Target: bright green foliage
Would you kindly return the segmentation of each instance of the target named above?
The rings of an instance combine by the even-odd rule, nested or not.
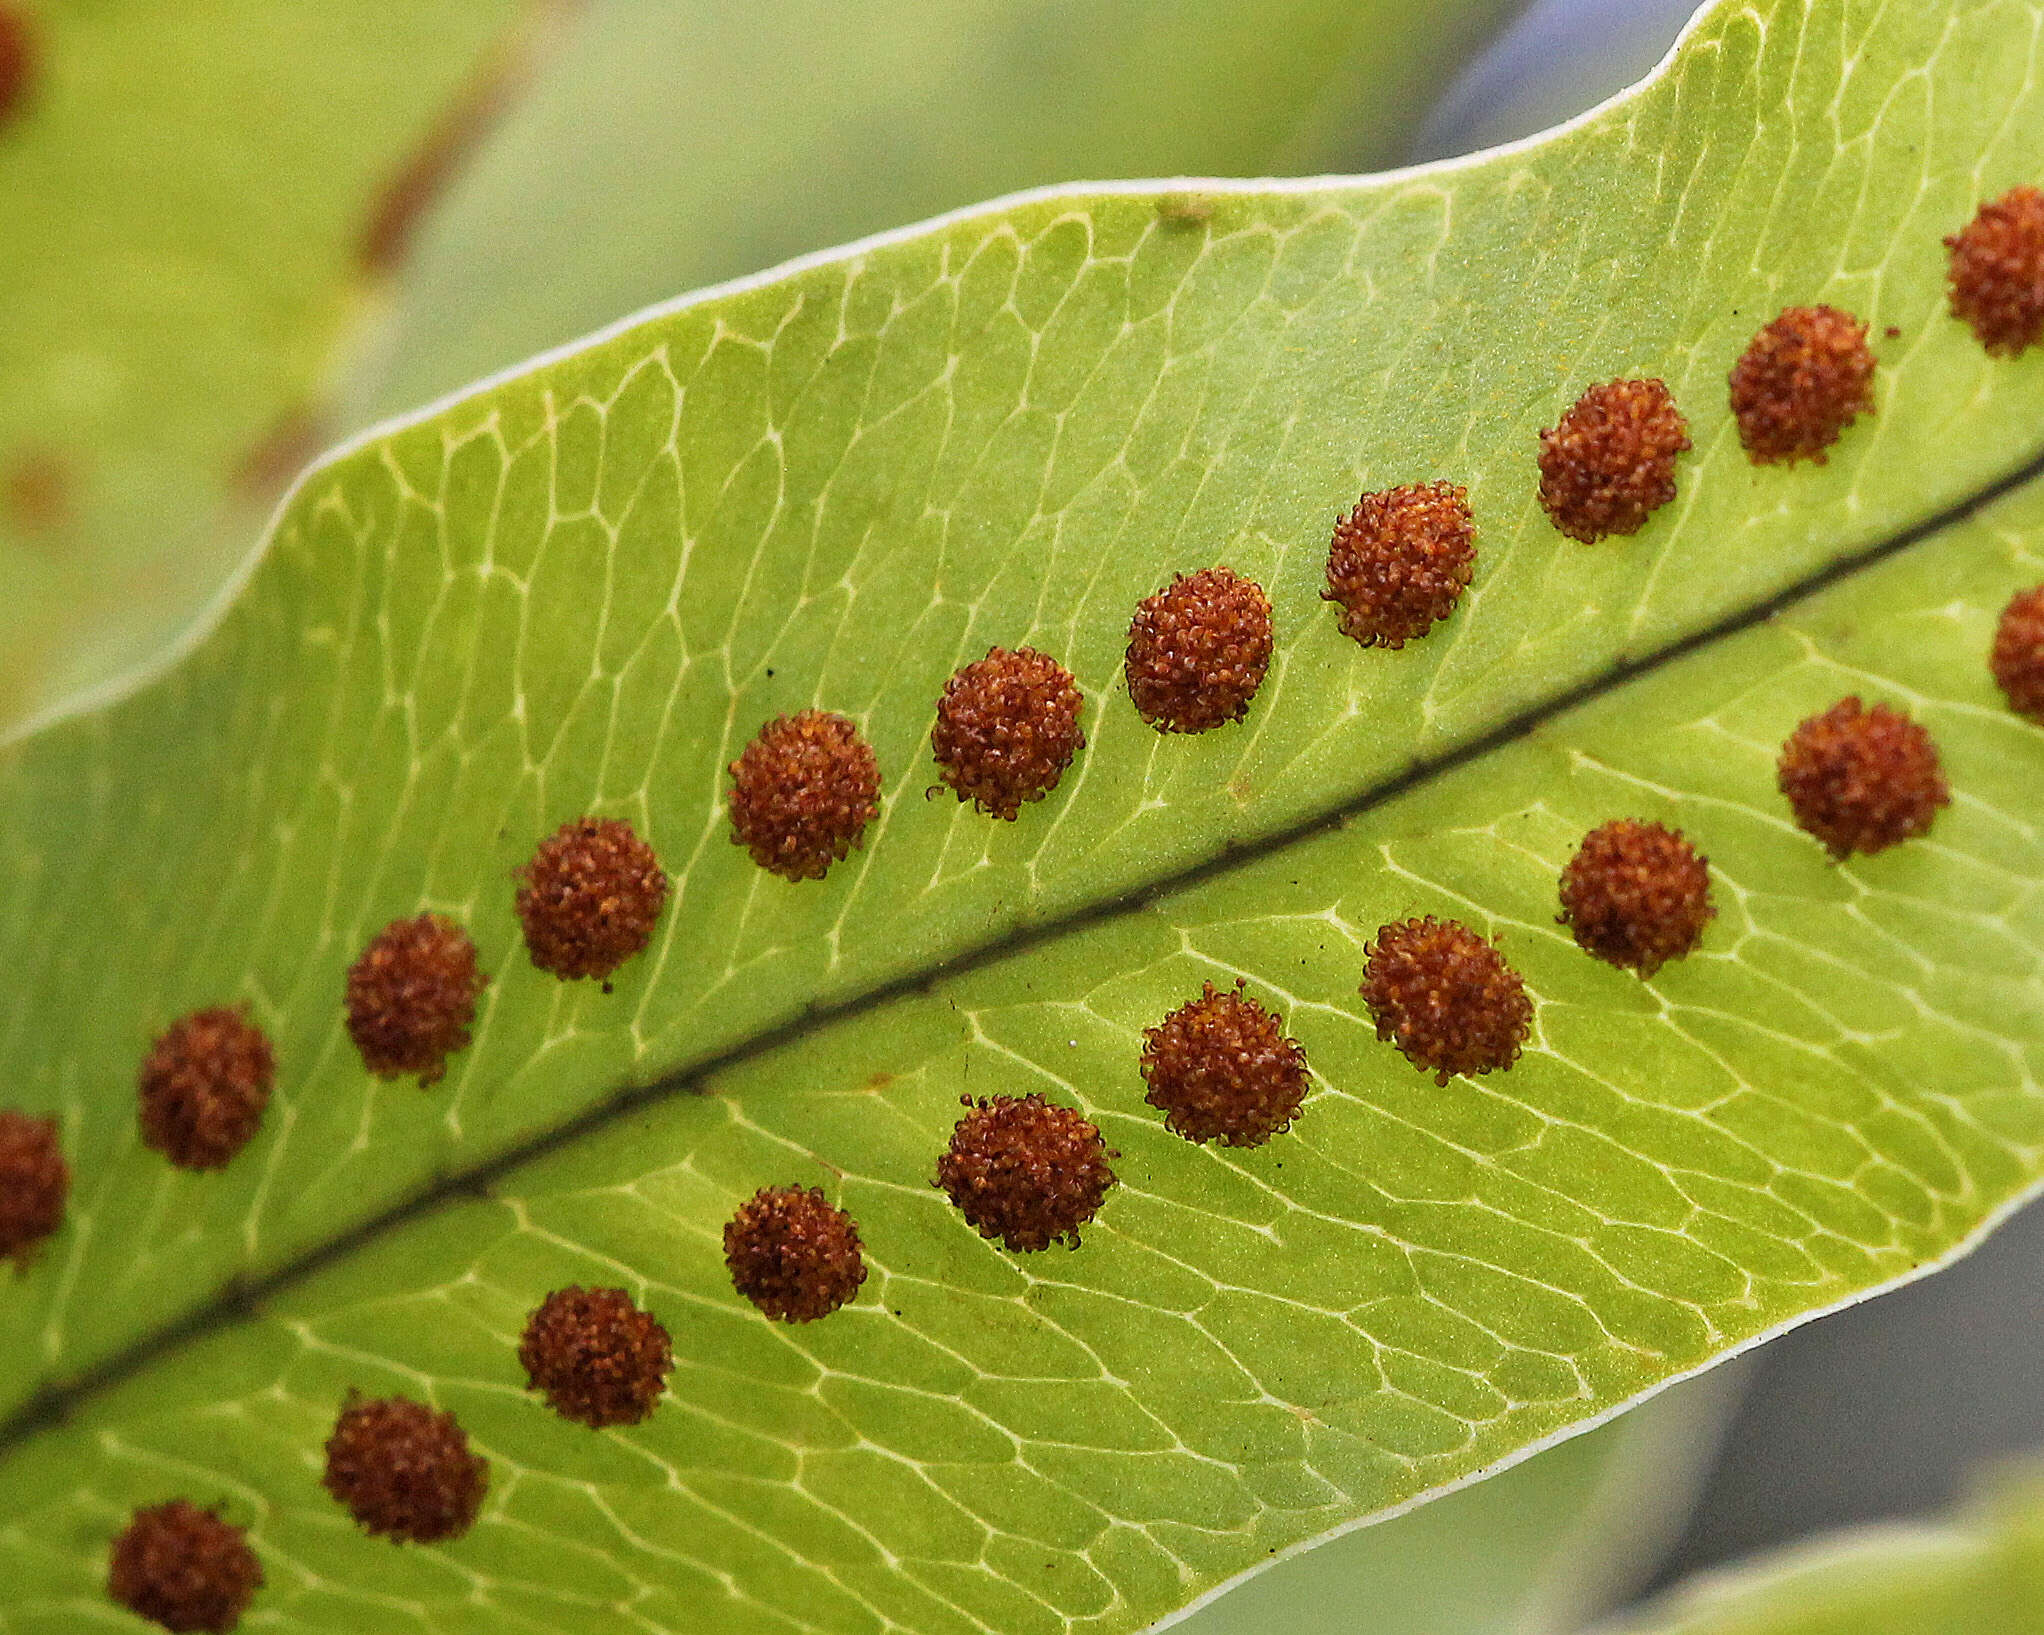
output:
[[[1650,1533],[1666,1523],[1669,1490],[1684,1493],[1723,1400],[1712,1381],[1684,1385],[1605,1426],[1396,1519],[1352,1531],[1194,1611],[1182,1625],[1185,1635],[1351,1635],[1362,1620],[1373,1635],[1482,1635],[1505,1626],[1532,1635],[1563,1635],[1628,1572],[1643,1513]],[[565,1539],[584,1537],[563,1573],[557,1560],[505,1570],[503,1549],[448,1569],[445,1556],[378,1546],[365,1576],[349,1564],[323,1594],[301,1583],[307,1566],[323,1573],[359,1547],[310,1478],[289,1484],[289,1523],[279,1514],[263,1528],[274,1583],[280,1552],[299,1555],[285,1627],[496,1633],[506,1629],[610,1628],[587,1602],[615,1598],[630,1611],[625,1627],[752,1630],[790,1627],[755,1602],[720,1606],[721,1596],[696,1593],[703,1573],[663,1571],[655,1583],[633,1586],[647,1549],[635,1543],[612,1566],[600,1558],[616,1546],[615,1526],[600,1519],[613,1494],[580,1488],[581,1471],[523,1471],[520,1485],[542,1489],[543,1526]],[[130,1502],[81,1480],[75,1439],[42,1441],[21,1461],[54,1502],[0,1520],[0,1546],[32,1576],[0,1610],[0,1627],[33,1635],[71,1635],[80,1627],[135,1627],[105,1609],[100,1551]],[[148,1491],[197,1479],[241,1518],[266,1501],[209,1471],[195,1479],[188,1456],[193,1429],[211,1437],[238,1414],[216,1402],[177,1432],[167,1422],[122,1447]],[[420,1573],[430,1592],[413,1606],[393,1606],[364,1577],[378,1579],[400,1598]],[[761,1553],[720,1526],[712,1549],[743,1562]],[[292,1407],[287,1416],[315,1448],[331,1426]],[[686,1465],[700,1427],[659,1445]],[[603,1455],[603,1440],[581,1433],[566,1445],[571,1456]],[[814,1589],[813,1580],[767,1597],[772,1603],[798,1602]],[[493,1447],[494,1479],[500,1492],[512,1475]],[[475,1586],[474,1606],[444,1591],[457,1582]],[[653,1462],[637,1457],[638,1480],[655,1481]],[[670,1553],[663,1520],[650,1553]],[[784,1571],[768,1550],[765,1579]],[[487,1341],[493,1373],[500,1339]],[[247,1410],[268,1419],[270,1400]],[[643,1517],[643,1498],[626,1507]],[[273,1588],[261,1605],[280,1605]]]
[[[97,1399],[80,1424],[30,1442],[11,1472],[39,1554],[165,1482],[231,1492],[258,1514],[295,1575],[281,1603],[311,1627],[412,1628],[379,1598],[394,1594],[454,1628],[472,1594],[552,1628],[624,1595],[658,1628],[998,1628],[1134,1628],[1272,1552],[1485,1465],[1796,1316],[1920,1269],[2031,1180],[2044,1117],[2024,1056],[2041,1042],[2029,991],[2040,932],[2024,791],[2044,766],[2037,731],[1993,706],[1978,656],[2000,595],[2044,564],[2044,489],[2031,488],[2001,514],[1868,570],[1777,623],[1696,654],[1314,840],[773,1048],[690,1093],[645,1105],[324,1267],[237,1323]],[[1408,908],[1477,914],[1498,929],[1541,1000],[1536,1049],[1504,1080],[1438,1089],[1376,1042],[1352,995],[1364,937]],[[1021,1261],[973,1238],[926,1180],[959,1090],[1043,1088],[1088,1108],[1120,1151],[1123,1184],[1080,1250]],[[1247,1154],[1195,1149],[1165,1134],[1137,1097],[1137,1031],[1203,977],[1240,971],[1282,1006],[1325,1082],[1291,1136]],[[1909,702],[1939,737],[1961,797],[1932,840],[1839,870],[1785,823],[1768,786],[1773,746],[1798,716],[1855,687]],[[499,1468],[493,1515],[461,1546],[400,1557],[347,1531],[310,1480],[309,1460],[346,1389],[429,1391],[475,1432]],[[1723,920],[1708,949],[1649,987],[1584,959],[1550,923],[1553,875],[1583,827],[1617,810],[1673,818],[1711,848]],[[596,1437],[552,1419],[523,1393],[512,1351],[526,1310],[551,1286],[609,1280],[640,1290],[676,1335],[675,1401],[639,1429]],[[874,1277],[853,1308],[800,1330],[771,1327],[731,1294],[720,1259],[720,1222],[756,1184],[824,1183],[863,1223]]]
[[[365,0],[280,7],[265,0],[9,0],[33,25],[36,70],[21,107],[0,132],[0,608],[0,722],[136,661],[187,621],[241,552],[278,489],[319,445],[309,399],[362,295],[357,252],[376,202],[515,11],[514,0]]]
[[[2044,486],[1964,522],[1936,521],[2038,458],[2044,358],[1992,363],[1942,309],[1940,239],[1987,193],[2044,171],[2036,9],[1775,4],[1719,10],[1642,94],[1549,143],[1451,168],[1334,187],[1209,192],[1196,220],[1138,194],[1028,200],[678,308],[368,439],[307,479],[221,626],[154,683],[20,743],[0,773],[0,920],[17,972],[0,1017],[0,1068],[20,1105],[61,1110],[78,1180],[70,1228],[0,1301],[8,1401],[108,1366],[61,1432],[24,1419],[0,1482],[40,1602],[85,1594],[119,1510],[170,1485],[228,1496],[270,1554],[268,1605],[302,1628],[605,1627],[617,1597],[652,1629],[1133,1630],[1291,1545],[1490,1468],[1782,1327],[1956,1254],[2044,1173],[2036,789],[2044,738],[2001,706],[1982,661],[2000,604],[2044,570]],[[1017,1258],[973,1237],[928,1182],[961,1094],[1038,1089],[1087,1109],[1119,1151],[1121,1183],[1079,1250]],[[1497,933],[1537,1003],[1532,1046],[1510,1073],[1437,1087],[1376,1040],[1355,988],[1376,926],[1427,911]],[[1211,979],[1241,977],[1288,1020],[1320,1082],[1294,1132],[1249,1152],[1190,1148],[1141,1104],[1140,1031]],[[491,1510],[460,1544],[404,1553],[355,1535],[312,1483],[320,1438],[349,1386],[421,1392],[458,1411],[497,1465]],[[1797,720],[1850,691],[1903,703],[1937,736],[1957,795],[1929,838],[1839,867],[1792,826],[1772,783],[1775,749]],[[931,701],[959,662],[1025,640],[1061,656],[1086,690],[1088,748],[1055,796],[1006,826],[924,794]],[[1329,521],[1358,489],[1441,475],[1468,483],[1481,530],[1477,583],[1448,623],[1401,653],[1358,650],[1317,599]],[[766,877],[727,838],[723,767],[768,716],[811,704],[853,714],[878,750],[886,801],[863,850],[817,885]],[[1269,587],[1280,654],[1245,726],[1181,741],[1142,726],[1116,685],[1130,608],[1171,573],[1223,560]],[[677,877],[656,945],[605,993],[541,976],[518,948],[510,873],[547,829],[587,809],[632,818]],[[1661,374],[1692,421],[1679,498],[1637,537],[1585,548],[1555,534],[1531,497],[1536,431],[1594,380]],[[1725,369],[1780,305],[1819,299],[1888,325],[1878,409],[1819,468],[1751,469],[1723,409]],[[1617,814],[1678,823],[1712,858],[1720,916],[1701,952],[1647,984],[1585,958],[1555,925],[1555,875],[1586,828]],[[379,925],[428,906],[466,922],[492,974],[474,1045],[431,1092],[366,1080],[338,1022],[341,972]],[[286,1065],[265,1133],[223,1176],[174,1176],[137,1143],[129,1084],[149,1033],[195,1003],[246,998]],[[525,1398],[511,1348],[529,1306],[569,1280],[631,1286],[675,1331],[675,1400],[635,1431],[585,1434]],[[757,1185],[819,1183],[859,1218],[874,1275],[854,1307],[803,1329],[771,1327],[729,1290],[720,1224]],[[206,1303],[236,1278],[258,1281],[260,1312]],[[1767,597],[1839,576],[1758,625]]]
[[[376,415],[400,411],[659,298],[1025,186],[1117,176],[1306,174],[1366,170],[1396,161],[1403,140],[1447,77],[1511,8],[1509,0],[1211,0],[1192,8],[1167,0],[785,0],[770,15],[717,0],[592,0],[573,37],[453,193],[400,282],[382,339],[356,372],[350,396]]]
[[[1704,1575],[1637,1619],[1611,1628],[1606,1635],[2031,1635],[2044,1625],[2044,1491],[2033,1472],[1998,1483],[1988,1498],[1947,1523],[1870,1528],[1816,1541],[1745,1566]]]
[[[1363,1628],[1375,1635],[1494,1635],[1557,1635],[1574,1631],[1633,1583],[1687,1509],[1747,1371],[1735,1365],[1668,1390],[1607,1425],[1561,1443],[1518,1465],[1391,1519],[1344,1533],[1232,1588],[1171,1626],[1187,1635],[1351,1635]]]

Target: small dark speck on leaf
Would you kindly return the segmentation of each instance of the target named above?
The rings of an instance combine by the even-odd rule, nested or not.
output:
[[[1899,338],[1902,332],[1899,326],[1889,325],[1884,330],[1884,334],[1886,338],[1891,339]]]

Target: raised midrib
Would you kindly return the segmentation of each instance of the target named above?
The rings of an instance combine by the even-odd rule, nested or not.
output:
[[[1003,962],[1090,926],[1126,917],[1332,830],[1527,735],[1562,715],[1769,619],[1801,601],[1931,539],[2034,480],[2044,479],[2044,448],[2019,466],[1941,510],[1832,562],[1799,581],[1647,654],[1624,660],[1512,716],[1452,749],[1436,754],[1316,815],[1239,844],[1226,842],[1213,857],[1128,890],[988,940],[919,971],[906,973],[827,1005],[813,1005],[779,1024],[645,1085],[623,1088],[483,1161],[440,1175],[414,1193],[256,1278],[232,1277],[212,1299],[133,1341],[62,1384],[46,1386],[0,1422],[0,1459],[40,1431],[65,1421],[87,1400],[125,1381],[182,1346],[261,1313],[265,1302],[451,1201],[489,1197],[499,1179],[652,1104],[703,1090],[716,1077],[794,1041],[955,977]]]

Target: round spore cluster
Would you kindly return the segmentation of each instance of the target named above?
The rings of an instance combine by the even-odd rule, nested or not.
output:
[[[854,1298],[867,1276],[857,1225],[849,1213],[831,1204],[821,1189],[788,1186],[762,1188],[741,1205],[724,1227],[725,1260],[735,1288],[768,1317],[790,1323],[813,1321],[829,1315]]]
[[[1999,619],[1990,658],[1990,671],[2014,711],[2030,719],[2044,724],[2044,584],[2016,594],[2006,606]]]
[[[1967,323],[1989,354],[2015,356],[2044,338],[2044,191],[2028,185],[2016,187],[1982,206],[1967,227],[1944,241],[1950,252],[1948,275],[1951,311]]]
[[[734,842],[745,846],[756,864],[789,881],[820,880],[860,842],[866,827],[877,814],[881,778],[875,755],[852,721],[835,713],[809,709],[769,721],[729,767],[733,782],[729,806]]]
[[[1282,1020],[1243,994],[1240,979],[1232,991],[1217,991],[1211,982],[1204,983],[1201,997],[1180,1007],[1146,1032],[1139,1068],[1147,1086],[1146,1103],[1166,1113],[1166,1128],[1198,1145],[1210,1141],[1234,1147],[1258,1146],[1288,1127],[1298,1114],[1309,1087],[1305,1055],[1298,1043],[1284,1035]]]
[[[1013,821],[1024,803],[1040,800],[1054,789],[1086,739],[1077,722],[1083,699],[1071,674],[1050,657],[1028,646],[1013,650],[995,647],[982,659],[957,670],[947,681],[938,705],[931,746],[943,781],[964,801],[999,819]]]
[[[12,1109],[0,1109],[0,1255],[25,1268],[36,1246],[62,1224],[71,1176],[61,1149],[57,1118],[32,1116]]]
[[[1789,307],[1756,334],[1729,375],[1730,403],[1745,450],[1755,463],[1792,462],[1806,458],[1823,463],[1827,450],[1858,415],[1873,410],[1872,382],[1877,362],[1866,340],[1867,324],[1829,305]]]
[[[1609,535],[1630,535],[1643,527],[1651,513],[1674,497],[1676,456],[1692,447],[1685,422],[1665,384],[1657,379],[1618,379],[1587,389],[1553,428],[1540,431],[1539,499],[1558,530],[1572,538],[1589,544]]]
[[[515,905],[533,965],[565,980],[592,978],[605,982],[617,967],[646,947],[667,898],[668,882],[651,847],[623,820],[586,817],[564,824],[540,844],[531,860],[521,868]]]
[[[488,1461],[471,1451],[467,1437],[454,1416],[403,1397],[365,1400],[351,1395],[325,1445],[324,1487],[368,1533],[398,1542],[434,1543],[465,1534],[476,1518],[488,1486]]]
[[[1105,1147],[1098,1127],[1075,1110],[1048,1103],[1039,1092],[1019,1097],[961,1098],[968,1111],[957,1122],[947,1149],[939,1158],[936,1183],[980,1235],[1015,1251],[1039,1251],[1056,1242],[1078,1247],[1081,1227],[1093,1219],[1116,1180],[1107,1160],[1118,1155]]]
[[[1199,732],[1242,719],[1264,678],[1274,648],[1270,603],[1260,586],[1223,566],[1175,576],[1171,584],[1141,602],[1131,623],[1124,667],[1131,698],[1143,719],[1161,732]]]
[[[235,1629],[264,1580],[259,1561],[246,1541],[245,1530],[227,1522],[215,1513],[181,1499],[138,1509],[111,1548],[108,1589],[111,1598],[126,1609],[171,1631],[223,1635]]]
[[[1366,949],[1366,974],[1361,989],[1380,1040],[1390,1040],[1415,1067],[1434,1073],[1440,1085],[1456,1074],[1482,1074],[1511,1067],[1530,1032],[1531,1008],[1522,980],[1491,943],[1454,919],[1438,920],[1430,915],[1383,926]]]
[[[1423,635],[1453,611],[1472,578],[1475,556],[1473,518],[1464,488],[1441,480],[1363,494],[1355,507],[1334,524],[1322,599],[1340,606],[1340,629],[1363,646],[1397,649]]]
[[[551,1292],[529,1316],[518,1350],[531,1389],[541,1393],[551,1408],[565,1418],[592,1428],[638,1424],[650,1414],[660,1397],[674,1362],[669,1333],[657,1319],[639,1309],[623,1289],[571,1286]]]
[[[1938,810],[1950,802],[1934,740],[1920,725],[1882,703],[1867,708],[1857,696],[1847,696],[1826,711],[1803,720],[1783,746],[1777,769],[1779,789],[1789,802],[1798,825],[1821,842],[1837,860],[1854,853],[1872,854],[1927,832]]]
[[[370,1073],[387,1078],[417,1073],[422,1089],[444,1076],[447,1056],[468,1046],[477,998],[488,979],[478,970],[475,945],[461,926],[438,914],[424,913],[389,923],[366,947],[347,973],[346,1014],[348,1031]]]
[[[1577,944],[1595,957],[1650,978],[1667,962],[1684,957],[1696,947],[1715,910],[1711,900],[1707,862],[1680,832],[1655,823],[1623,819],[1608,821],[1588,833],[1560,876],[1561,923],[1569,928]]]
[[[217,1006],[200,1009],[179,1019],[154,1041],[141,1064],[138,1080],[139,1120],[144,1143],[182,1169],[203,1170],[222,1168],[250,1141],[259,1127],[274,1087],[276,1068],[271,1042],[242,1007]]]
[[[934,1179],[979,1235],[1020,1253],[1078,1241],[1117,1181],[1098,1125],[1035,1094],[967,1098]],[[1383,925],[1369,944],[1362,993],[1379,1035],[1437,1081],[1510,1068],[1530,1037],[1532,1009],[1524,984],[1493,943],[1458,922],[1426,916]],[[1310,1087],[1303,1051],[1240,983],[1184,1004],[1144,1033],[1145,1098],[1185,1140],[1251,1147],[1290,1127]],[[878,810],[880,777],[872,750],[846,717],[807,709],[770,722],[732,765],[732,833],[760,865],[792,880],[821,878],[857,846]],[[1473,579],[1474,526],[1465,488],[1436,480],[1363,496],[1334,526],[1323,596],[1339,606],[1341,630],[1362,645],[1398,648],[1452,614]],[[1199,732],[1244,718],[1274,656],[1270,601],[1260,586],[1221,566],[1180,576],[1137,607],[1124,670],[1138,713],[1161,732]],[[1930,736],[1895,710],[1849,698],[1802,723],[1783,747],[1778,780],[1800,824],[1841,858],[1925,833],[1949,795]],[[931,747],[947,786],[1004,821],[1054,789],[1085,743],[1075,678],[1041,651],[997,648],[949,678],[938,706]],[[352,1392],[325,1444],[324,1485],[369,1533],[407,1542],[450,1540],[473,1526],[487,1492],[488,1469],[453,1416],[401,1397],[365,1401]],[[648,945],[669,888],[652,850],[619,820],[579,818],[552,834],[520,871],[516,908],[534,965],[566,979],[605,977]],[[1619,378],[1587,390],[1539,440],[1540,501],[1558,530],[1583,542],[1636,531],[1675,495],[1676,460],[1692,444],[1663,381]],[[1619,819],[1590,832],[1561,874],[1561,920],[1586,952],[1645,976],[1694,950],[1711,916],[1708,863],[1677,830]],[[1874,361],[1861,320],[1822,305],[1787,308],[1754,337],[1727,380],[1742,442],[1754,462],[1817,460],[1873,401]],[[434,1081],[468,1040],[483,977],[467,933],[439,915],[388,924],[348,970],[347,1027],[371,1072]],[[138,1081],[145,1142],[188,1168],[222,1166],[254,1135],[275,1081],[273,1053],[244,1010],[216,1007],[186,1016],[153,1042]],[[591,1427],[637,1424],[654,1409],[674,1365],[671,1336],[621,1289],[556,1289],[531,1313],[517,1350],[531,1386],[562,1416]],[[733,1285],[772,1319],[814,1321],[853,1299],[867,1275],[857,1224],[816,1188],[762,1187],[724,1227]],[[171,1629],[232,1629],[263,1577],[241,1530],[182,1500],[140,1511],[113,1545],[113,1598]],[[2044,191],[2018,186],[1949,240],[1951,305],[1991,353],[2018,353],[2044,338]],[[0,1253],[21,1260],[61,1223],[70,1179],[53,1119],[0,1110]],[[2014,709],[2044,723],[2044,585],[2005,608],[1989,665]],[[6,28],[21,13],[0,0],[0,116],[18,93],[22,61]],[[15,507],[34,515],[58,509],[62,492]]]

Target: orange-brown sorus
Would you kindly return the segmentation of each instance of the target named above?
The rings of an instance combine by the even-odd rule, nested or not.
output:
[[[1340,606],[1340,630],[1366,647],[1398,648],[1423,635],[1452,612],[1471,580],[1475,558],[1473,518],[1464,488],[1441,480],[1363,494],[1355,507],[1334,525],[1322,598]]]
[[[768,722],[728,768],[734,781],[729,805],[734,842],[745,846],[756,864],[790,881],[821,879],[860,842],[867,824],[877,815],[880,774],[873,751],[850,720],[835,713],[809,709]]]
[[[422,1089],[444,1076],[446,1056],[468,1046],[477,997],[488,980],[477,968],[475,946],[465,931],[442,915],[424,913],[389,923],[366,947],[348,971],[346,991],[347,1028],[369,1072],[388,1079],[416,1072]]]
[[[1431,915],[1382,926],[1366,950],[1366,972],[1361,991],[1374,1021],[1378,1039],[1392,1041],[1413,1066],[1435,1074],[1438,1085],[1457,1074],[1482,1074],[1511,1067],[1530,1031],[1531,1009],[1521,978],[1490,942],[1454,919],[1438,920]]]
[[[223,1168],[256,1133],[275,1085],[275,1057],[267,1036],[248,1016],[246,1007],[214,1006],[187,1013],[156,1038],[143,1060],[138,1077],[139,1118],[144,1144],[183,1169],[204,1170]]]
[[[0,0],[0,127],[23,108],[35,79],[37,47],[30,20],[23,6],[13,0]]]
[[[1124,670],[1132,701],[1143,719],[1161,732],[1199,732],[1242,719],[1263,680],[1274,648],[1270,603],[1259,585],[1222,566],[1174,576],[1173,582],[1139,604],[1130,627]]]
[[[1012,650],[995,647],[982,659],[957,670],[947,681],[938,705],[931,746],[943,780],[959,797],[998,819],[1013,821],[1024,803],[1039,800],[1052,791],[1086,740],[1077,723],[1082,697],[1071,674],[1050,657],[1028,646]]]
[[[1243,994],[1240,978],[1232,991],[1218,991],[1207,981],[1200,998],[1188,1002],[1145,1031],[1140,1070],[1147,1086],[1145,1103],[1164,1112],[1168,1129],[1197,1144],[1211,1141],[1238,1147],[1261,1145],[1296,1119],[1309,1086],[1305,1055],[1296,1041],[1284,1036],[1282,1020]]]
[[[1990,671],[2012,709],[2030,719],[2044,724],[2044,584],[2013,595],[2000,616],[1990,657]]]
[[[645,949],[667,897],[668,881],[654,853],[625,820],[585,817],[567,822],[540,844],[531,860],[520,869],[515,905],[533,965],[564,979],[607,979],[622,962]]]
[[[465,1534],[476,1518],[488,1486],[488,1461],[470,1450],[467,1436],[453,1415],[402,1397],[365,1400],[352,1392],[325,1444],[324,1486],[366,1532],[401,1542],[434,1543]]]
[[[1866,338],[1867,324],[1829,305],[1787,308],[1756,334],[1728,376],[1730,403],[1744,448],[1754,464],[1809,459],[1823,463],[1828,448],[1859,414],[1873,412],[1872,384],[1876,361]]]
[[[2044,191],[2024,184],[1983,205],[1965,229],[1943,241],[1951,254],[1947,273],[1952,314],[1967,323],[1990,355],[2016,355],[2044,338]]]
[[[851,1214],[831,1204],[820,1189],[786,1186],[762,1188],[737,1209],[723,1230],[725,1258],[735,1289],[771,1319],[792,1323],[812,1321],[831,1314],[854,1297],[867,1276],[860,1238]]]
[[[1847,696],[1827,710],[1803,720],[1784,744],[1778,763],[1778,784],[1800,827],[1824,844],[1836,860],[1854,853],[1870,854],[1927,832],[1938,810],[1950,802],[1934,740],[1920,725],[1884,704],[1865,707],[1857,696]]]
[[[235,1628],[264,1580],[259,1562],[246,1540],[245,1530],[182,1498],[138,1509],[111,1548],[108,1590],[116,1604],[171,1631],[224,1635]]]
[[[1629,535],[1641,529],[1652,512],[1675,497],[1675,458],[1691,446],[1684,420],[1662,380],[1617,379],[1586,390],[1553,428],[1540,431],[1539,499],[1556,527],[1565,535],[1588,544],[1609,535]]]
[[[565,1418],[592,1428],[637,1424],[653,1412],[673,1363],[670,1335],[661,1323],[638,1307],[623,1289],[570,1286],[551,1292],[530,1315],[517,1352],[531,1389],[541,1393],[551,1408]]]
[[[1047,1103],[1039,1092],[1020,1097],[960,1098],[968,1112],[958,1120],[946,1151],[939,1157],[937,1183],[983,1239],[998,1239],[1010,1251],[1039,1251],[1056,1242],[1078,1247],[1081,1227],[1093,1219],[1116,1180],[1107,1160],[1119,1155],[1106,1148],[1096,1125],[1075,1110]]]
[[[12,1109],[0,1109],[0,1257],[12,1259],[18,1269],[26,1268],[36,1246],[62,1224],[71,1174],[61,1151],[57,1118],[32,1116]]]
[[[1650,978],[1662,966],[1693,951],[1714,914],[1707,862],[1680,832],[1655,823],[1616,818],[1589,831],[1560,875],[1560,923],[1569,928],[1577,944],[1594,957]]]

